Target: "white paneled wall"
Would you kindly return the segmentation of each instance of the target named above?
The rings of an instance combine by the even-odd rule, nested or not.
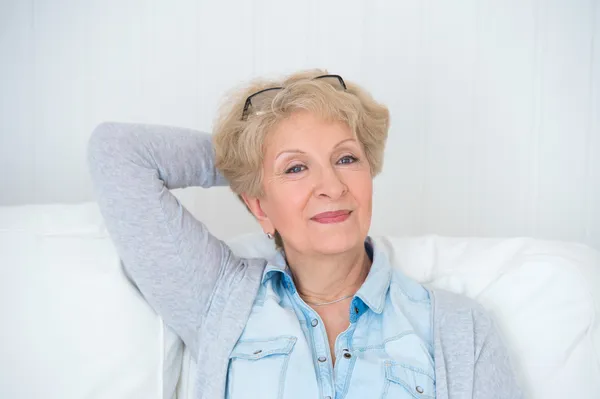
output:
[[[307,1],[255,0],[251,1],[165,0],[0,0],[0,205],[91,200],[93,196],[84,163],[86,142],[93,127],[104,119],[180,125],[210,131],[213,116],[225,91],[249,78],[265,74],[279,74],[310,67],[322,67],[362,84],[390,108],[393,120],[383,175],[376,179],[373,233],[499,236],[530,236],[583,242],[600,247],[600,0],[433,0]],[[226,236],[257,228],[227,189],[187,190],[183,194],[198,207],[227,208],[227,212],[198,212],[217,235]]]

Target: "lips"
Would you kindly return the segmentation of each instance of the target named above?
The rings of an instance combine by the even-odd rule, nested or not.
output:
[[[338,211],[324,212],[311,217],[313,218],[310,219],[316,222],[325,224],[334,223],[339,223],[345,221],[350,215],[352,211],[346,210],[342,210]]]

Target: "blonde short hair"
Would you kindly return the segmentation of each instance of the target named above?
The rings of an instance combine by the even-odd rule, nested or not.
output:
[[[323,69],[298,72],[278,80],[259,79],[242,88],[233,92],[222,106],[215,122],[213,140],[216,156],[216,166],[228,181],[233,192],[239,195],[243,193],[253,197],[263,196],[262,181],[262,168],[264,145],[267,136],[277,124],[297,111],[308,111],[329,121],[340,121],[349,126],[364,149],[373,177],[382,170],[384,149],[389,127],[389,113],[387,107],[375,101],[367,91],[352,83],[346,81],[347,90],[338,90],[329,83],[312,78],[327,74]],[[283,87],[274,97],[269,112],[257,115],[250,115],[243,121],[242,114],[247,97],[263,89],[279,86]]]

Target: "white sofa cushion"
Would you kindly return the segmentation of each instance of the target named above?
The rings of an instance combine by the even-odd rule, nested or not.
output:
[[[527,397],[545,399],[572,397],[591,399],[600,397],[600,254],[584,245],[519,238],[509,239],[455,238],[433,236],[406,238],[376,237],[377,243],[386,248],[392,263],[417,281],[475,298],[487,308],[495,318],[511,353],[516,373]],[[228,243],[238,255],[250,257],[270,257],[274,251],[273,243],[261,234],[251,234],[233,239]],[[182,370],[182,384],[179,390],[179,399],[192,399],[194,362],[186,352]]]
[[[164,328],[160,318],[153,312],[123,274],[119,260],[95,204],[57,205],[0,207],[0,315],[3,326],[0,333],[0,398],[88,399],[151,399],[174,398],[181,364],[182,342],[169,330]]]

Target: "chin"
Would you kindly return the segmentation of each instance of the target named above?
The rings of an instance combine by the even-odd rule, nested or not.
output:
[[[318,240],[313,242],[313,246],[316,252],[324,254],[331,255],[346,252],[364,244],[364,237],[360,237],[357,233],[350,236],[346,235],[339,235],[335,234],[324,237],[320,237]]]

